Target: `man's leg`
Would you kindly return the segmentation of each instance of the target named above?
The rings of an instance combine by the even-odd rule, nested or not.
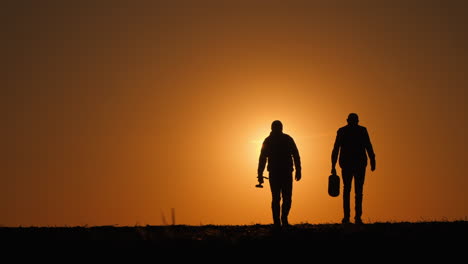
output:
[[[343,223],[349,223],[350,213],[350,197],[351,187],[353,176],[353,171],[348,169],[342,169],[343,192],[343,210],[344,216],[342,222]]]
[[[357,169],[355,175],[355,223],[362,223],[362,219],[361,218],[362,214],[362,210],[363,190],[363,184],[364,186],[366,168],[365,167],[363,168]]]
[[[279,226],[281,225],[280,218],[280,201],[281,197],[280,190],[280,186],[281,186],[279,181],[277,175],[272,175],[270,172],[269,178],[270,186],[272,197],[271,206],[274,226]]]
[[[291,208],[292,200],[292,172],[289,172],[282,176],[285,176],[282,180],[282,185],[281,190],[283,202],[282,203],[281,221],[283,226],[289,226],[288,217]]]

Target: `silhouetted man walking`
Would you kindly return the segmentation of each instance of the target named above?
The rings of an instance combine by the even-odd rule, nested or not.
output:
[[[285,226],[289,226],[288,217],[292,201],[292,194],[293,180],[292,173],[295,167],[295,178],[298,182],[301,178],[301,163],[299,153],[296,145],[292,137],[283,133],[283,126],[280,120],[274,120],[271,125],[271,134],[264,140],[259,158],[258,173],[258,180],[261,185],[263,182],[263,172],[267,163],[268,163],[267,169],[269,173],[269,179],[272,198],[271,206],[273,218],[273,223],[275,227]],[[283,199],[281,205],[281,198]]]
[[[358,115],[354,113],[350,113],[347,119],[348,125],[338,129],[331,157],[332,165],[331,173],[336,174],[335,166],[339,155],[339,164],[342,170],[342,178],[344,187],[343,192],[343,204],[344,216],[341,223],[349,223],[350,213],[350,194],[353,179],[354,179],[355,197],[355,224],[361,224],[363,192],[363,188],[368,158],[369,157],[371,165],[371,170],[374,171],[376,166],[375,156],[369,135],[366,127],[358,125],[359,120]]]

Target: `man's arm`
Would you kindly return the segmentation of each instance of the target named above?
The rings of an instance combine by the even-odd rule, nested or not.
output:
[[[261,151],[260,153],[258,167],[257,176],[259,183],[263,183],[263,174],[266,164],[267,160],[266,149],[267,148],[266,144],[266,140],[265,140],[262,145]]]
[[[293,159],[295,170],[295,178],[298,182],[302,177],[302,172],[301,161],[298,149],[296,143],[295,145],[295,141],[291,138],[291,152]]]
[[[340,131],[338,130],[335,140],[334,146],[332,152],[331,159],[332,167],[331,172],[332,174],[336,174],[336,165],[338,158],[338,156],[340,149],[342,138]]]
[[[366,150],[370,160],[371,167],[371,171],[374,171],[376,167],[376,164],[375,155],[371,141],[367,129],[365,129],[365,140],[366,140],[365,144]]]

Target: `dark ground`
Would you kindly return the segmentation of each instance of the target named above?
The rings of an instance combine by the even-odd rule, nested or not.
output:
[[[0,227],[1,248],[5,253],[17,252],[34,252],[46,257],[48,252],[55,256],[60,253],[76,256],[82,256],[91,252],[115,257],[122,253],[140,256],[148,254],[159,257],[166,256],[173,258],[188,258],[206,256],[213,256],[219,253],[228,260],[238,258],[248,260],[265,256],[282,258],[289,255],[313,258],[324,257],[329,260],[341,258],[354,258],[361,260],[360,256],[377,256],[377,260],[399,260],[403,256],[417,259],[436,260],[467,259],[468,241],[468,221],[455,221],[451,222],[422,222],[376,223],[359,225],[351,224],[297,224],[281,230],[275,230],[269,225],[219,226],[215,225],[195,226],[178,225],[168,226],[143,226],[125,227],[107,226],[85,227]],[[251,257],[246,259],[242,257],[245,253]],[[18,254],[19,259],[28,255]]]

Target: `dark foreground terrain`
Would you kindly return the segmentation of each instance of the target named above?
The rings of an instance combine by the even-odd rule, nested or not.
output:
[[[379,254],[379,261],[392,259],[396,260],[402,256],[437,260],[442,257],[445,261],[461,257],[466,260],[468,241],[468,221],[455,221],[453,222],[423,222],[377,223],[357,225],[353,224],[300,224],[277,230],[268,225],[222,226],[213,225],[197,226],[176,225],[170,226],[146,226],[124,227],[109,226],[79,227],[0,227],[0,236],[3,252],[19,251],[26,253],[36,250],[42,254],[65,252],[74,255],[81,255],[89,252],[108,253],[115,257],[120,253],[145,254],[149,253],[155,256],[190,257],[192,253],[202,257],[205,253],[211,256],[217,253],[228,254],[229,258],[241,257],[244,252],[252,256],[267,256],[302,255],[312,257],[324,256],[329,259],[340,258],[348,256],[360,259],[359,255]]]

